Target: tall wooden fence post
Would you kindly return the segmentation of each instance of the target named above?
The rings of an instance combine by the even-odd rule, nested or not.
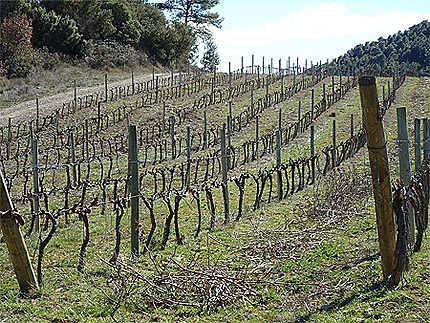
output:
[[[421,127],[421,120],[417,118],[415,118],[414,126],[415,142],[415,171],[416,171],[421,168],[421,163],[422,165],[421,158],[421,142],[420,138],[421,132],[420,125]]]
[[[363,118],[363,122],[366,134],[373,186],[378,234],[378,238],[382,264],[383,275],[384,279],[388,279],[393,272],[396,264],[395,253],[395,230],[393,216],[391,186],[386,145],[382,120],[380,117],[378,100],[375,77],[369,76],[359,78],[359,86]]]
[[[278,197],[278,201],[282,200],[283,193],[282,188],[282,173],[280,168],[281,164],[281,134],[280,130],[276,130],[276,153],[277,173],[277,179]]]
[[[128,129],[128,168],[129,184],[131,199],[130,197],[131,213],[131,252],[133,256],[138,257],[139,255],[139,188],[138,165],[137,131],[135,125],[130,125]]]
[[[406,109],[405,107],[397,107],[397,130],[400,152],[399,150],[399,155],[400,177],[402,181],[405,186],[409,185],[411,177],[411,173],[409,151],[409,143],[407,126]],[[412,211],[407,213],[406,219],[408,230],[408,245],[413,246],[415,238],[415,224],[413,212]]]
[[[33,191],[34,201],[35,223],[35,230],[39,236],[40,230],[40,220],[39,215],[40,217],[39,210],[40,212],[39,193],[39,186],[38,165],[38,146],[37,139],[36,139],[32,141],[32,157],[33,179]]]
[[[424,160],[427,160],[429,157],[430,148],[429,133],[428,120],[429,119],[425,118],[423,120],[423,156]]]
[[[26,294],[33,290],[40,289],[34,272],[32,266],[28,251],[23,236],[16,218],[13,215],[13,206],[7,190],[4,178],[2,173],[0,170],[0,213],[0,228],[7,246],[9,254],[9,257],[12,263],[21,292]]]
[[[228,223],[230,219],[229,208],[229,202],[228,179],[228,164],[226,144],[226,127],[225,122],[220,130],[221,149],[222,155],[222,181],[223,185],[222,186],[224,201],[224,224]]]

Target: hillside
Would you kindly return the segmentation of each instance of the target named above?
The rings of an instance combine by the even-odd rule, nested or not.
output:
[[[403,32],[399,32],[386,38],[380,38],[376,41],[368,42],[358,45],[339,58],[335,61],[342,66],[348,67],[360,73],[367,72],[386,75],[390,75],[394,72],[399,71],[406,71],[409,75],[424,76],[430,76],[430,24],[427,20],[413,26]]]
[[[16,212],[0,215],[24,223],[21,227],[40,290],[21,296],[4,238],[0,243],[0,322],[137,322],[141,321],[262,322],[430,321],[430,284],[427,275],[429,238],[425,236],[420,252],[408,251],[410,267],[397,288],[388,288],[382,280],[374,200],[365,133],[362,126],[358,75],[338,72],[349,68],[322,65],[296,74],[290,72],[261,74],[262,66],[248,66],[226,73],[204,73],[199,70],[132,79],[127,82],[111,83],[74,94],[69,92],[42,114],[28,113],[0,128],[0,168]],[[397,108],[406,106],[409,138],[413,138],[413,123],[428,116],[430,79],[426,77],[407,77],[400,74],[394,77],[377,76],[377,96],[386,136],[392,183],[398,183]],[[313,151],[310,144],[311,132],[314,136]]]
[[[38,68],[51,70],[61,63],[85,64],[90,68],[132,67],[142,65],[148,65],[148,62],[157,63],[163,66],[176,68],[191,63],[190,58],[197,43],[197,33],[188,25],[180,21],[168,21],[163,12],[153,5],[137,0],[122,1],[114,0],[105,1],[93,0],[80,1],[68,0],[49,1],[9,0],[0,2],[0,77],[5,76],[9,78],[25,77]]]

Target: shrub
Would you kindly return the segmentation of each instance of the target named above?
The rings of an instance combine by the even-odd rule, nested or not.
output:
[[[33,46],[39,48],[46,47],[52,51],[58,51],[66,54],[75,55],[80,55],[81,41],[82,36],[79,32],[75,21],[67,16],[63,17],[59,16],[53,11],[47,12],[43,7],[37,7],[32,11],[33,25],[33,36],[32,40]]]
[[[89,42],[87,48],[88,54],[85,59],[89,66],[93,68],[114,67],[133,66],[146,63],[146,56],[129,45],[120,44],[119,42],[115,41],[103,41],[98,43]]]

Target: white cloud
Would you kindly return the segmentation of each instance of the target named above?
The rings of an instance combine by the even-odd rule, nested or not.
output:
[[[237,68],[240,63],[240,56],[245,55],[246,65],[250,64],[250,54],[255,54],[259,63],[262,55],[271,55],[284,60],[288,56],[306,58],[315,60],[337,57],[350,48],[362,42],[374,40],[380,37],[385,37],[400,30],[404,30],[426,19],[430,19],[430,13],[391,11],[366,15],[353,13],[343,2],[324,2],[318,5],[311,5],[295,12],[289,12],[280,19],[272,23],[248,28],[215,30],[214,35],[221,58],[221,69],[226,71],[229,60]]]

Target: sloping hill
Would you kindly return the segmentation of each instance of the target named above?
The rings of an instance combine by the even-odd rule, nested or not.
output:
[[[414,26],[403,32],[399,32],[386,38],[380,38],[376,41],[358,45],[336,60],[338,64],[349,66],[359,72],[381,73],[385,75],[390,75],[393,71],[405,69],[411,75],[426,76],[430,76],[430,23],[426,20]]]

